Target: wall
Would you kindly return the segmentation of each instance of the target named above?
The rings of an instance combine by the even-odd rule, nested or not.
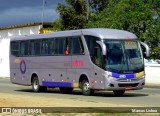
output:
[[[41,25],[37,26],[35,26],[25,27],[12,29],[4,30],[0,30],[0,77],[9,77],[10,75],[10,73],[9,68],[10,70],[9,63],[9,48],[10,38],[14,36],[30,35],[31,34],[39,34],[39,30],[41,29]]]
[[[160,86],[160,64],[146,64],[145,66],[146,80],[146,84],[159,84]]]

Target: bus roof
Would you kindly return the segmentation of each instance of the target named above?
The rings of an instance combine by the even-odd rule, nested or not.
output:
[[[96,36],[101,38],[102,39],[136,39],[137,37],[137,36],[130,32],[122,30],[114,29],[99,28],[94,28],[96,29],[83,29],[82,31],[84,35],[88,35],[87,34]]]
[[[12,40],[18,40],[33,39],[44,38],[59,37],[74,36],[83,35],[81,34],[86,35],[90,35],[98,37],[102,39],[137,39],[137,36],[134,34],[130,32],[122,30],[115,29],[99,28],[90,28],[92,29],[87,29],[71,30],[63,31],[55,32],[44,34],[32,35],[20,36],[16,37],[12,37],[11,41]]]

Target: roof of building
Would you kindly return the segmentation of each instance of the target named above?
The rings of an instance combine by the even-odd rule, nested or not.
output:
[[[6,30],[10,29],[21,28],[26,27],[35,26],[42,25],[42,22],[35,22],[33,23],[21,24],[15,25],[4,27],[0,27],[0,30]],[[46,27],[52,27],[52,23],[50,22],[44,22],[43,25],[44,29]]]

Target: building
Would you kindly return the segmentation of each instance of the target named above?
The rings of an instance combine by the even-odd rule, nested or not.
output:
[[[5,27],[0,27],[0,77],[9,77],[10,75],[9,58],[9,48],[10,38],[14,36],[21,36],[33,34],[38,34],[45,33],[53,31],[52,28],[52,23],[46,22],[45,21],[42,26],[42,23],[36,22],[38,23],[33,23],[18,25],[11,26]]]

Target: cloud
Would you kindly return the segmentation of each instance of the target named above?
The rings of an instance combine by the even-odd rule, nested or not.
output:
[[[26,0],[28,1],[20,0],[13,0],[11,3],[11,0],[0,0],[0,22],[0,27],[9,26],[13,25],[22,24],[37,22],[41,22],[42,20],[42,0]],[[57,12],[56,13],[56,8],[59,2],[64,2],[64,0],[46,0],[47,3],[45,4],[44,17],[44,22],[51,22],[59,16]],[[2,3],[3,1],[3,4],[1,4]]]
[[[15,8],[4,11],[2,15],[1,14],[0,22],[2,22],[4,23],[0,23],[0,26],[5,26],[21,24],[35,22],[41,22],[42,20],[42,8],[40,7],[32,7],[34,8],[28,7],[25,7],[21,8]],[[58,16],[57,12],[53,9],[45,9],[44,12],[44,22],[50,22],[57,18]]]

